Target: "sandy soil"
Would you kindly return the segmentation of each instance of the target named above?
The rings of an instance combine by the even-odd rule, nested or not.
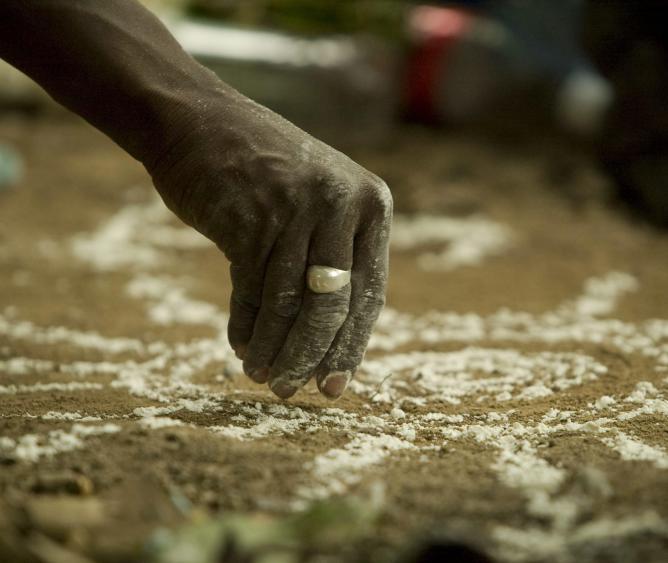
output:
[[[0,121],[0,138],[18,148],[26,159],[26,175],[20,187],[0,194],[0,555],[2,561],[56,561],[54,553],[90,561],[147,560],[146,543],[156,529],[191,522],[194,514],[241,513],[274,517],[302,509],[317,500],[355,496],[376,506],[380,514],[372,529],[347,546],[340,544],[329,560],[384,561],[425,537],[466,543],[501,561],[668,561],[668,237],[629,220],[608,206],[608,186],[584,156],[547,141],[506,144],[503,139],[452,135],[446,139],[424,130],[405,130],[380,151],[356,155],[369,167],[386,178],[395,192],[398,211],[388,302],[365,363],[350,391],[336,404],[327,403],[311,385],[287,404],[245,379],[225,340],[226,306],[230,288],[225,260],[210,244],[172,219],[156,198],[142,169],[103,137],[80,123],[63,118],[44,121]]]

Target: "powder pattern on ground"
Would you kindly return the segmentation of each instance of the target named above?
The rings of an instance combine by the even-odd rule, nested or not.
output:
[[[446,455],[486,460],[474,468],[517,501],[518,513],[509,519],[494,513],[478,515],[480,542],[502,561],[575,560],[609,542],[648,535],[668,542],[668,510],[659,499],[613,501],[621,476],[636,468],[654,488],[668,479],[668,320],[657,318],[632,319],[619,313],[628,299],[643,299],[644,281],[621,266],[585,273],[579,291],[539,313],[500,307],[496,312],[402,311],[391,304],[382,314],[363,365],[344,399],[332,407],[309,386],[295,401],[284,404],[246,380],[226,338],[227,313],[202,286],[197,272],[179,268],[184,251],[205,261],[219,259],[209,242],[176,223],[157,201],[122,206],[100,226],[87,232],[70,233],[55,243],[60,254],[91,276],[114,276],[113,291],[135,315],[138,328],[131,335],[110,329],[103,318],[73,324],[38,321],[13,304],[0,312],[0,397],[9,401],[0,421],[20,421],[0,433],[0,456],[14,460],[26,475],[42,462],[66,465],[87,452],[138,431],[155,437],[174,433],[246,448],[272,445],[296,462],[284,471],[292,487],[277,495],[269,482],[253,508],[291,511],[312,501],[384,488],[389,511],[397,488],[415,484],[406,468],[433,468]],[[411,266],[444,278],[461,268],[485,269],[487,261],[504,261],[504,254],[526,243],[519,228],[483,218],[418,217],[398,219],[395,250],[411,260]],[[591,459],[572,451],[574,443],[593,453]],[[450,487],[446,472],[429,478]],[[434,252],[421,248],[436,244],[445,247]],[[114,409],[102,406],[113,397]],[[243,490],[243,478],[232,485]]]

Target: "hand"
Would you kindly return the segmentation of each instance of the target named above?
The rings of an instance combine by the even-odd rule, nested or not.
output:
[[[210,96],[179,129],[180,136],[154,164],[147,166],[164,201],[180,218],[217,244],[229,260],[233,286],[228,333],[231,346],[242,360],[245,373],[257,383],[268,383],[275,394],[286,400],[314,376],[322,394],[331,399],[339,398],[362,359],[373,327],[383,305],[388,269],[388,243],[393,203],[387,186],[378,178],[336,150],[315,139],[272,112],[235,93],[221,92]],[[308,265],[322,265],[352,271],[351,283],[334,293],[312,293],[304,284]]]

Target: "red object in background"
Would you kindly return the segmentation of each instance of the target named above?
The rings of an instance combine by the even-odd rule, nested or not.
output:
[[[438,88],[454,45],[469,31],[475,18],[473,14],[463,9],[426,6],[419,6],[412,11],[409,21],[409,32],[414,44],[408,62],[406,92],[406,107],[409,114],[414,117],[430,121],[437,120],[439,116],[437,94]]]

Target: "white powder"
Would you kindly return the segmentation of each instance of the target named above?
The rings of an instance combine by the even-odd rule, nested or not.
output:
[[[373,436],[363,434],[355,437],[342,448],[335,448],[317,456],[310,465],[311,471],[311,478],[316,484],[303,487],[299,491],[298,496],[309,500],[326,498],[336,495],[344,494],[350,487],[362,480],[362,471],[383,461],[393,452],[415,448],[410,442],[389,435]]]
[[[54,362],[43,360],[24,358],[19,357],[6,360],[0,360],[0,373],[7,375],[15,376],[39,373],[47,373],[53,371],[55,366]]]
[[[619,453],[624,460],[645,461],[652,462],[658,469],[668,469],[668,454],[664,448],[657,446],[650,446],[618,430],[612,437],[602,439],[604,443]]]
[[[615,398],[605,395],[596,400],[594,404],[594,408],[598,410],[605,409],[617,403]]]
[[[577,318],[602,316],[612,313],[618,302],[625,294],[637,291],[639,285],[636,279],[629,274],[618,272],[611,272],[602,277],[589,279],[585,283],[584,294],[571,303],[566,303],[560,310],[560,314],[571,315]]]
[[[584,294],[573,300],[560,305],[553,311],[537,316],[522,312],[516,312],[503,309],[486,318],[472,313],[464,314],[432,311],[418,316],[397,312],[387,307],[381,314],[374,334],[370,342],[370,349],[390,350],[413,341],[431,343],[447,341],[462,342],[476,342],[480,340],[553,343],[574,341],[596,343],[607,342],[624,353],[638,352],[648,356],[661,357],[661,351],[668,351],[668,346],[662,342],[664,331],[663,324],[657,325],[657,321],[649,321],[640,325],[596,317],[613,311],[622,297],[637,287],[637,281],[627,274],[611,272],[603,276],[586,280]]]
[[[365,361],[357,377],[355,392],[375,397],[376,401],[392,400],[408,393],[414,396],[457,404],[466,396],[475,395],[493,396],[496,401],[507,401],[515,398],[528,400],[551,395],[554,389],[561,390],[595,380],[607,371],[606,367],[584,354],[546,352],[529,354],[511,350],[469,348],[453,352],[413,352],[402,354],[389,354],[382,357]],[[384,382],[385,394],[379,399],[377,391],[379,385]]]
[[[185,424],[181,420],[163,416],[158,417],[145,417],[140,419],[139,423],[142,427],[155,430],[167,427],[182,426]]]
[[[453,415],[449,415],[442,413],[435,412],[431,412],[422,416],[420,420],[427,422],[435,422],[442,421],[450,423],[460,423],[464,421],[464,416],[460,414]]]
[[[127,206],[121,209],[96,231],[90,234],[81,234],[74,237],[71,242],[71,250],[76,257],[88,263],[96,269],[103,271],[120,270],[126,268],[138,268],[151,269],[164,262],[169,256],[167,251],[173,249],[192,249],[209,247],[213,244],[193,229],[182,227],[174,227],[168,224],[175,219],[159,198],[155,197],[147,203]]]
[[[187,281],[174,279],[166,276],[159,277],[143,274],[131,279],[126,289],[130,296],[148,303],[148,317],[157,324],[165,325],[180,324],[203,324],[211,326],[220,331],[225,330],[229,317],[212,304],[187,297],[186,292]]]
[[[0,386],[0,395],[5,394],[38,393],[39,392],[64,391],[68,392],[73,391],[98,390],[102,389],[103,385],[98,383],[78,382],[54,382],[52,383],[38,383],[27,385],[14,385]]]
[[[438,252],[424,252],[417,257],[418,267],[428,271],[448,271],[459,267],[479,265],[488,256],[497,255],[507,250],[512,244],[513,236],[509,227],[483,217],[474,217],[461,219],[442,216],[419,215],[411,217],[396,216],[392,228],[392,246],[400,251],[436,244],[446,245],[444,249]]]
[[[34,344],[58,345],[65,344],[70,344],[80,348],[97,350],[107,354],[144,353],[156,353],[163,351],[168,347],[163,343],[157,341],[147,345],[138,340],[126,338],[109,338],[92,331],[82,331],[56,326],[44,328],[39,327],[28,321],[18,321],[5,314],[0,314],[0,336],[4,336],[10,339],[28,341]]]
[[[16,447],[16,441],[11,438],[4,436],[0,436],[0,449],[5,450],[12,449]]]
[[[415,441],[416,437],[416,431],[413,425],[409,424],[403,424],[397,431],[397,433],[400,437],[409,442]]]
[[[45,435],[28,434],[10,442],[0,442],[0,447],[5,450],[16,459],[29,462],[35,462],[44,457],[51,457],[57,454],[83,448],[85,438],[91,436],[115,433],[120,431],[120,427],[113,424],[106,424],[98,426],[90,426],[78,424],[74,424],[68,433],[62,430],[54,430]]]
[[[159,416],[173,413],[181,409],[179,406],[172,406],[158,407],[152,406],[150,407],[139,407],[134,409],[133,412],[134,415],[141,418],[153,418]]]
[[[49,411],[39,417],[43,420],[57,420],[72,421],[76,420],[82,422],[102,421],[102,418],[97,416],[85,416],[78,412],[65,412]]]
[[[647,400],[648,396],[652,396],[657,395],[658,391],[651,382],[640,382],[636,384],[635,390],[625,399],[625,402],[643,403]]]
[[[254,425],[248,428],[231,425],[225,426],[210,426],[209,430],[219,435],[243,441],[250,440],[254,440],[272,435],[287,435],[292,434],[300,429],[307,421],[292,419],[293,420],[278,419],[271,416],[266,416]]]
[[[668,416],[668,400],[660,398],[654,399],[645,399],[643,406],[636,409],[618,414],[617,419],[621,421],[630,420],[642,415],[659,415]]]

